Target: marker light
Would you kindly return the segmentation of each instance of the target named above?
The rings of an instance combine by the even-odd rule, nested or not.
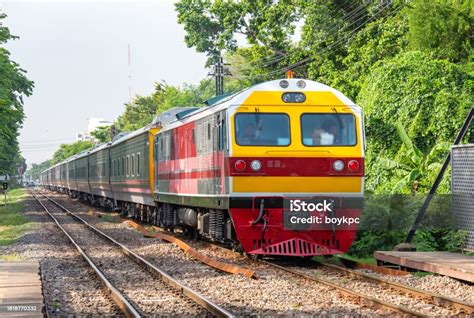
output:
[[[298,80],[296,84],[297,84],[297,87],[301,89],[305,88],[306,84],[303,80]]]
[[[236,170],[238,171],[242,171],[245,170],[246,166],[246,163],[242,160],[237,160],[234,165]]]
[[[287,88],[289,86],[289,82],[286,80],[281,80],[279,84],[281,88]]]
[[[259,171],[261,169],[262,165],[261,161],[257,160],[253,160],[250,165],[251,169],[255,171]]]
[[[358,161],[354,160],[350,160],[348,164],[348,168],[352,171],[357,171],[359,169],[359,165]]]
[[[303,93],[299,93],[295,92],[296,93],[284,93],[282,96],[282,98],[283,102],[288,103],[301,103],[305,102],[306,98],[306,97]]]
[[[336,171],[342,171],[344,169],[344,165],[343,161],[339,160],[335,160],[337,161],[334,161],[333,165],[333,169]]]

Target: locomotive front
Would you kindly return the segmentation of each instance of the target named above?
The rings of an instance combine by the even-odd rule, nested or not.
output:
[[[228,108],[229,128],[229,156],[227,162],[229,181],[229,211],[237,239],[248,254],[304,256],[341,253],[349,248],[354,238],[363,204],[364,150],[365,139],[361,109],[340,92],[325,85],[313,81],[297,79],[285,79],[260,84],[239,95]]]

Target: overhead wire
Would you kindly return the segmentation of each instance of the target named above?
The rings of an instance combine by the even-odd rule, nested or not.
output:
[[[329,38],[337,33],[344,31],[344,29],[353,25],[359,22],[365,18],[367,18],[369,13],[368,12],[362,15],[363,16],[358,17],[358,19],[347,25],[345,25],[341,28],[335,32],[331,34],[327,34],[328,39]],[[276,61],[275,62],[275,63],[281,61],[281,59]],[[294,55],[294,53],[290,54],[288,55]],[[336,42],[340,40],[339,38]],[[363,22],[362,25],[364,24]],[[353,33],[352,31],[351,33]]]
[[[345,25],[336,32],[334,32],[338,26],[340,26],[343,22],[353,18],[359,18],[360,13],[365,17],[369,14],[362,10],[368,8],[368,6],[364,4],[357,6],[354,10],[349,12],[344,16],[342,18],[342,22],[334,23],[329,31],[327,36],[329,37],[337,33],[343,31],[347,27],[355,23],[348,24],[350,25]],[[288,57],[293,54],[289,52],[282,56],[278,56],[264,63],[265,64],[258,65],[260,60],[263,60],[263,58],[253,63],[256,67],[260,67],[264,68],[276,63]],[[354,22],[358,22],[361,19],[359,19]],[[333,15],[332,18],[336,18]]]
[[[320,55],[330,50],[338,47],[346,41],[348,41],[352,38],[354,33],[376,17],[390,6],[390,4],[385,5],[380,5],[380,10],[375,13],[369,18],[355,28],[348,34],[344,37],[339,39],[321,50],[316,54]],[[240,78],[257,78],[270,76],[293,69],[302,67],[313,61],[317,57],[314,55],[305,58],[288,66],[259,75],[248,75],[240,76]],[[389,10],[389,13],[397,12],[401,10],[402,6]],[[361,20],[363,18],[359,18],[358,21],[351,23],[353,24]]]

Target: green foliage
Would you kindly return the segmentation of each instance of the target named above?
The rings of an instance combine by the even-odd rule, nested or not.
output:
[[[466,231],[458,231],[446,229],[435,229],[433,230],[421,230],[417,231],[413,240],[413,244],[417,247],[417,251],[438,251],[461,252],[467,235]],[[349,255],[360,257],[371,257],[376,250],[393,250],[394,247],[405,239],[406,231],[400,230],[395,231],[368,231],[358,232],[356,236],[356,240],[349,250]]]
[[[184,106],[203,106],[206,100],[214,96],[214,88],[210,79],[205,79],[198,85],[185,85],[181,87],[172,86],[165,83],[156,83],[155,90],[150,96],[139,96],[133,100],[131,104],[126,104],[126,108],[123,114],[117,118],[115,125],[119,131],[130,131],[138,129],[150,123],[156,115],[173,107]],[[243,82],[235,80],[225,82],[225,92],[234,92],[242,89],[244,86]]]
[[[458,0],[454,1],[438,0],[416,0],[411,3],[413,9],[408,11],[409,30],[408,37],[411,49],[423,51],[436,58],[445,59],[456,62],[467,60],[472,52],[473,39],[472,34],[472,28],[474,21],[474,0]]]
[[[357,101],[357,96],[361,89],[364,80],[370,72],[375,63],[382,60],[394,57],[406,49],[408,42],[405,36],[408,30],[408,25],[405,13],[408,9],[402,9],[398,15],[383,17],[375,21],[368,23],[366,27],[354,35],[347,48],[347,55],[343,57],[342,62],[343,66],[340,72],[336,72],[328,75],[328,84],[338,88],[354,101]]]
[[[390,183],[389,188],[382,186],[385,191],[391,189],[391,193],[415,193],[421,190],[426,190],[426,184],[420,184],[420,181],[427,181],[430,171],[439,171],[446,156],[449,153],[451,144],[447,142],[440,143],[436,145],[425,155],[415,146],[407,134],[402,124],[397,121],[394,125],[399,136],[403,143],[404,150],[397,155],[398,160],[386,158],[379,158],[378,163],[387,170],[394,172],[394,177],[399,179],[394,179],[395,184],[392,188]]]
[[[26,78],[25,72],[18,64],[11,60],[9,51],[2,47],[0,49],[0,174],[7,174],[14,175],[17,164],[21,163],[22,159],[20,155],[17,138],[24,118],[23,105],[23,97],[32,95],[33,83]],[[3,25],[2,20],[7,16],[0,12],[0,44],[4,44],[10,40],[17,39],[17,37],[11,35],[9,29]]]
[[[421,230],[417,232],[414,238],[413,243],[417,246],[417,250],[422,251],[438,251],[461,252],[464,243],[467,237],[467,232],[465,231],[444,229],[434,229],[429,231]]]
[[[392,250],[394,246],[398,244],[403,241],[406,235],[405,231],[399,230],[394,231],[381,230],[379,231],[374,230],[370,231],[360,231],[357,233],[355,242],[352,245],[349,251],[350,255],[358,257],[368,257],[372,256],[373,252],[377,250]]]
[[[91,132],[92,137],[94,137],[98,142],[103,143],[111,141],[112,136],[111,131],[112,126],[101,126],[103,127],[99,127],[95,130]]]
[[[383,192],[395,185],[394,180],[398,178],[392,171],[386,169],[387,165],[379,158],[393,158],[398,161],[411,156],[409,148],[401,147],[403,143],[398,134],[394,124],[396,120],[402,123],[403,127],[414,146],[422,153],[428,154],[433,149],[433,153],[426,159],[435,160],[430,157],[440,153],[435,145],[453,141],[459,128],[474,102],[474,77],[455,64],[445,61],[433,60],[426,54],[419,52],[408,52],[400,54],[394,58],[378,62],[367,77],[358,96],[358,100],[365,111],[365,117],[368,150],[367,155],[367,168],[368,172],[367,187],[370,191]],[[429,165],[425,171],[430,170],[430,178],[421,181],[425,184],[425,190],[435,177]]]
[[[274,1],[262,0],[244,0],[240,1],[226,0],[213,1],[209,0],[181,0],[175,4],[178,15],[178,23],[183,24],[186,32],[185,41],[189,47],[195,47],[198,52],[204,52],[210,57],[208,64],[224,50],[234,51],[237,47],[236,34],[244,35],[250,45],[264,45],[273,52],[282,54],[290,41],[290,36],[294,31],[293,22],[297,20],[297,10],[299,1],[293,0]]]
[[[0,246],[4,245],[8,245],[12,244],[17,241],[20,236],[26,231],[30,228],[30,224],[26,218],[22,215],[20,213],[23,207],[23,202],[25,194],[23,189],[17,189],[9,191],[9,205],[5,207],[3,206],[0,206]],[[2,205],[3,205],[3,195],[2,197]]]
[[[77,141],[77,142],[70,144],[61,144],[59,149],[53,154],[53,158],[51,162],[52,166],[53,165],[62,161],[68,158],[85,150],[87,150],[93,147],[94,145],[92,142],[88,141]]]

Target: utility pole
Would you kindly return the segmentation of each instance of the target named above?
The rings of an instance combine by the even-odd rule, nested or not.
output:
[[[215,77],[216,95],[217,96],[223,95],[224,93],[224,76],[228,76],[232,74],[230,72],[225,66],[230,64],[224,64],[223,59],[220,55],[216,59],[216,63],[214,64],[214,68],[213,72],[212,72],[207,75]]]

